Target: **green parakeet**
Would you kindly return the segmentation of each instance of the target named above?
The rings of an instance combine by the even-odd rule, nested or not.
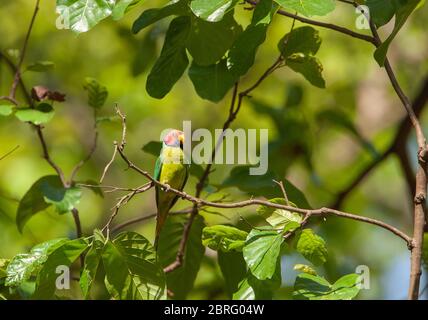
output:
[[[184,155],[183,149],[184,139],[184,132],[177,130],[172,130],[164,137],[161,151],[156,163],[154,174],[154,178],[161,183],[169,185],[172,188],[182,191],[188,179],[188,165],[183,163]],[[155,248],[157,248],[160,232],[166,220],[168,213],[178,199],[177,195],[171,192],[167,192],[160,187],[156,187],[157,220],[155,238]]]

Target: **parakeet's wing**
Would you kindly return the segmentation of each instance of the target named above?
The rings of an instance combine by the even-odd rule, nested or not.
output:
[[[161,173],[162,167],[162,160],[160,156],[157,159],[155,166],[154,173],[153,177],[154,177],[155,180],[159,181]],[[156,187],[156,205],[158,205],[159,198],[158,189],[160,189]]]
[[[187,165],[185,165],[185,171],[186,169],[185,177],[182,184],[179,188],[178,190],[182,191],[183,190],[185,185],[186,185],[189,175],[189,166]],[[172,203],[170,208],[172,208],[177,201],[179,197],[177,196],[176,196]]]

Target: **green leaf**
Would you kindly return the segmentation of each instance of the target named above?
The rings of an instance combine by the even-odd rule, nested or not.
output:
[[[278,43],[278,48],[284,58],[286,58],[291,55],[295,53],[302,53],[308,55],[315,55],[318,51],[322,42],[322,41],[317,30],[309,26],[303,26],[305,27],[294,28],[291,32],[286,34]]]
[[[377,27],[380,27],[386,24],[391,20],[395,13],[397,6],[396,0],[366,0],[364,5],[368,6],[370,15],[370,19],[374,22]]]
[[[15,115],[20,121],[25,122],[31,122],[37,125],[49,122],[53,117],[55,112],[51,105],[47,103],[40,103],[34,108],[20,108],[16,109]]]
[[[204,66],[210,65],[215,63],[221,59],[232,45],[237,35],[242,32],[242,27],[234,20],[233,11],[230,11],[220,22],[208,22],[198,18],[192,18],[191,29],[187,43],[187,48],[197,65]]]
[[[329,13],[335,9],[335,0],[275,0],[279,5],[285,8],[290,9],[297,12],[309,17],[316,15],[317,16],[321,16],[325,15]]]
[[[261,0],[254,10],[252,21],[250,25],[239,35],[230,50],[228,57],[228,63],[229,67],[236,76],[240,76],[246,74],[249,69],[254,63],[255,57],[259,46],[265,41],[267,29],[272,19],[278,8],[279,7],[273,4],[272,0]]]
[[[4,104],[0,105],[0,116],[8,116],[13,113],[13,111],[15,106],[11,104]]]
[[[137,33],[143,29],[156,22],[169,16],[174,15],[185,15],[187,12],[187,0],[180,0],[178,1],[172,1],[168,3],[165,7],[159,8],[149,9],[145,11],[137,18],[133,24],[132,29],[132,33]]]
[[[394,28],[392,32],[389,36],[376,50],[374,54],[374,57],[380,66],[384,66],[385,61],[388,49],[395,37],[404,25],[411,14],[416,8],[421,0],[399,0],[397,4],[398,6],[396,11]]]
[[[285,60],[286,65],[296,72],[300,73],[312,84],[320,88],[325,88],[325,82],[322,76],[323,67],[319,60],[314,56],[318,51],[322,42],[320,37],[318,31],[310,27],[306,26],[304,27],[296,28],[282,38],[278,44],[278,48]]]
[[[193,13],[198,17],[204,20],[211,22],[216,22],[222,20],[224,16],[228,11],[232,10],[235,5],[237,4],[238,0],[194,0],[190,2],[190,7]]]
[[[226,60],[224,59],[217,63],[209,66],[200,66],[193,62],[188,72],[190,78],[198,95],[202,98],[215,102],[222,100],[227,93],[234,85],[237,79],[237,77],[228,69]]]
[[[233,252],[235,251],[225,252],[220,249],[217,254],[218,263],[224,279],[227,293],[230,298],[232,298],[234,293],[238,291],[238,286],[241,281],[246,277],[247,271],[246,265],[245,261],[241,252]]]
[[[56,0],[56,11],[63,19],[66,25],[66,27],[77,33],[81,33],[86,32],[92,28],[102,20],[110,16],[114,8],[115,1],[107,0]]]
[[[26,70],[36,72],[45,72],[50,70],[54,68],[55,64],[53,62],[49,61],[38,61],[36,62],[31,64],[26,67]]]
[[[16,220],[19,231],[21,232],[25,224],[32,216],[41,211],[44,210],[51,205],[55,205],[57,211],[61,214],[69,211],[79,203],[81,194],[81,190],[75,186],[67,189],[63,187],[62,183],[59,177],[54,175],[45,176],[36,181],[24,195],[19,204],[17,211]]]
[[[107,289],[113,298],[119,300],[143,300],[166,299],[165,280],[165,276],[156,258],[156,253],[153,247],[147,239],[140,235],[134,232],[123,232],[117,236],[114,240],[106,243],[102,255],[102,259],[106,275],[105,282]]]
[[[231,251],[235,251],[240,252],[245,244],[248,233],[234,227],[225,225],[216,225],[214,226],[206,227],[203,229],[202,240],[202,244],[214,250],[219,251],[227,252]]]
[[[88,105],[95,109],[99,109],[102,108],[106,101],[108,94],[107,88],[99,83],[96,79],[89,77],[85,79],[84,89],[88,92]]]
[[[298,236],[296,247],[297,251],[304,256],[307,260],[311,262],[316,266],[324,264],[327,260],[328,252],[323,239],[314,233],[312,229],[307,228],[303,230]]]
[[[357,285],[359,280],[359,275],[355,274],[349,274],[344,276],[338,280],[332,285],[322,277],[305,273],[297,275],[294,287],[293,297],[294,299],[315,300],[349,300],[355,297],[359,293],[359,289]]]
[[[190,18],[186,16],[182,16],[176,18],[171,22],[166,35],[164,44],[160,55],[147,78],[146,89],[150,96],[160,99],[164,97],[168,93],[183,74],[189,63],[185,47],[190,30]]]
[[[125,14],[127,12],[134,6],[141,2],[143,0],[117,0],[116,3],[112,12],[112,16],[113,20],[120,20]]]
[[[142,147],[142,150],[147,153],[157,157],[160,155],[160,152],[162,148],[162,142],[160,141],[150,141]]]
[[[202,231],[205,226],[202,216],[197,215],[192,225],[187,243],[183,261],[183,265],[179,268],[167,274],[167,286],[174,294],[173,299],[185,299],[188,293],[192,290],[205,250],[201,240],[202,235]],[[177,252],[182,238],[184,225],[187,223],[187,216],[177,215],[168,217],[159,237],[158,254],[162,267],[166,267],[175,261]]]
[[[274,291],[276,291],[281,285],[281,270],[280,261],[278,260],[275,272],[272,279],[262,280],[257,279],[256,277],[249,272],[246,277],[240,282],[238,286],[238,290],[233,294],[233,300],[268,300],[272,299]]]
[[[42,192],[44,195],[44,199],[46,203],[54,205],[56,209],[59,214],[63,214],[69,212],[79,204],[81,197],[82,193],[80,188],[76,187],[64,188],[61,181],[53,178],[48,182],[42,184],[41,187]]]
[[[10,262],[7,267],[7,277],[5,283],[6,286],[12,286],[16,287],[20,286],[23,282],[27,281],[31,276],[38,272],[48,257],[49,254],[69,239],[55,239],[44,242],[33,247],[29,253],[16,255]]]
[[[47,259],[37,276],[36,287],[33,298],[38,299],[50,299],[54,295],[56,287],[56,280],[58,276],[57,269],[58,266],[69,266],[87,249],[88,243],[83,239],[77,239],[73,240],[69,240],[64,242],[49,254]]]
[[[275,231],[264,231],[253,229],[249,234],[247,238],[246,243],[243,249],[243,256],[252,274],[259,280],[271,279],[275,272],[280,255],[280,251],[283,240],[282,234],[278,233]]]
[[[83,270],[82,270],[79,282],[84,297],[86,300],[89,296],[90,290],[95,279],[102,257],[102,252],[106,241],[103,235],[99,230],[94,230],[94,239],[85,257]]]
[[[275,229],[281,228],[282,229],[287,227],[287,231],[295,229],[299,227],[302,221],[302,217],[298,213],[292,212],[286,210],[278,209],[273,208],[262,205],[262,206],[258,207],[257,212],[259,214]],[[275,198],[268,201],[276,204],[287,205],[285,199],[281,198]],[[291,202],[290,205],[294,205]]]
[[[301,74],[313,85],[319,88],[325,88],[325,81],[322,75],[323,67],[320,62],[317,58],[312,56],[299,54],[293,54],[287,58],[286,63],[288,67]]]

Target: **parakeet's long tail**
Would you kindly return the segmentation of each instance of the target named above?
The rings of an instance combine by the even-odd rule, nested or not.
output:
[[[166,214],[161,214],[159,211],[157,215],[156,225],[155,236],[154,245],[156,252],[158,248],[158,243],[161,230],[165,222],[166,218]]]

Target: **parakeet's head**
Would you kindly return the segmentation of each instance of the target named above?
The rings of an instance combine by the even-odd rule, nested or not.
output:
[[[163,140],[163,144],[170,147],[178,147],[182,149],[183,149],[184,139],[184,134],[183,132],[179,130],[173,129],[167,133]]]

